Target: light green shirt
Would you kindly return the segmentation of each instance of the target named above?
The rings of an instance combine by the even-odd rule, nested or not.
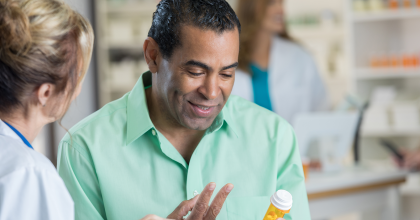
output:
[[[228,182],[235,185],[217,219],[222,220],[262,220],[270,202],[270,197],[276,190],[283,189],[289,191],[293,197],[293,206],[291,212],[284,219],[309,220],[310,216],[301,161],[293,129],[287,122],[274,113],[236,96],[232,96],[206,133],[194,152],[188,165],[173,146],[154,126],[149,116],[144,88],[151,85],[151,72],[146,72],[140,78],[133,90],[118,100],[108,104],[70,129],[70,135],[66,135],[60,143],[58,155],[58,172],[63,179],[75,203],[76,220],[97,220],[101,219],[126,220],[137,220],[148,214],[155,214],[165,218],[183,201],[193,197],[196,190],[199,194],[210,181],[217,184],[216,192]]]

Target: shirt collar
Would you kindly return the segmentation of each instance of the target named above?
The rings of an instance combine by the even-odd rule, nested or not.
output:
[[[154,127],[149,114],[147,105],[147,101],[145,92],[145,88],[152,85],[152,73],[148,71],[143,73],[131,92],[128,97],[127,110],[127,145],[129,144],[141,136]],[[217,131],[226,123],[228,127],[232,130],[236,137],[238,137],[237,133],[234,127],[234,123],[232,120],[230,113],[226,105],[221,112],[216,118],[213,123],[207,131],[208,133],[212,133]]]
[[[138,81],[130,93],[128,97],[127,108],[127,145],[135,140],[154,127],[149,115],[146,96],[145,91],[145,87],[152,86],[152,76],[150,70],[141,75]]]
[[[232,131],[237,138],[238,138],[238,136],[233,122],[229,111],[228,110],[226,104],[223,109],[215,119],[211,126],[207,129],[207,133],[213,133],[221,129],[224,124],[225,124],[228,129]]]

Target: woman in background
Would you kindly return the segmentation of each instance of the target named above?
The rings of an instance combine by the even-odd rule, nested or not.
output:
[[[259,105],[275,112],[291,123],[293,123],[294,116],[299,113],[316,111],[328,109],[328,100],[325,88],[311,56],[302,48],[291,39],[287,32],[284,13],[283,0],[239,0],[238,4],[237,13],[242,25],[242,29],[240,43],[239,68],[236,72],[235,84],[233,89],[232,94],[240,96]]]
[[[74,220],[74,204],[63,182],[52,163],[43,155],[33,150],[31,143],[46,124],[53,122],[63,117],[71,102],[80,93],[83,80],[90,62],[93,44],[93,32],[91,26],[81,15],[74,11],[66,4],[58,0],[0,0],[0,220],[12,219],[25,220]]]

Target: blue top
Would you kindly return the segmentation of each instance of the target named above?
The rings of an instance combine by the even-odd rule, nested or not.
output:
[[[16,129],[12,126],[6,122],[3,121],[6,125],[10,127],[22,140],[29,148],[33,149],[33,148],[27,139]]]
[[[254,100],[255,103],[267,109],[272,111],[272,107],[271,102],[269,91],[268,76],[268,70],[266,69],[262,69],[258,66],[252,63],[251,62],[250,67],[252,74],[252,81]]]

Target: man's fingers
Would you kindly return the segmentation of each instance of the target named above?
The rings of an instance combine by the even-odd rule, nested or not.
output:
[[[214,199],[206,214],[207,215],[203,218],[206,220],[215,220],[217,216],[220,212],[227,197],[234,187],[232,183],[231,185],[230,183],[226,185],[221,189],[220,190]]]
[[[167,218],[169,219],[182,220],[184,216],[188,214],[188,212],[192,210],[197,201],[199,196],[198,195],[193,198],[189,200],[184,201],[170,214]]]
[[[191,220],[202,219],[207,210],[209,202],[213,193],[215,188],[216,188],[216,184],[214,183],[209,183],[204,189],[200,195],[191,213],[188,217],[187,219]]]
[[[165,219],[160,217],[156,215],[148,214],[150,215],[148,215],[141,219],[139,220],[176,220],[174,219]]]

